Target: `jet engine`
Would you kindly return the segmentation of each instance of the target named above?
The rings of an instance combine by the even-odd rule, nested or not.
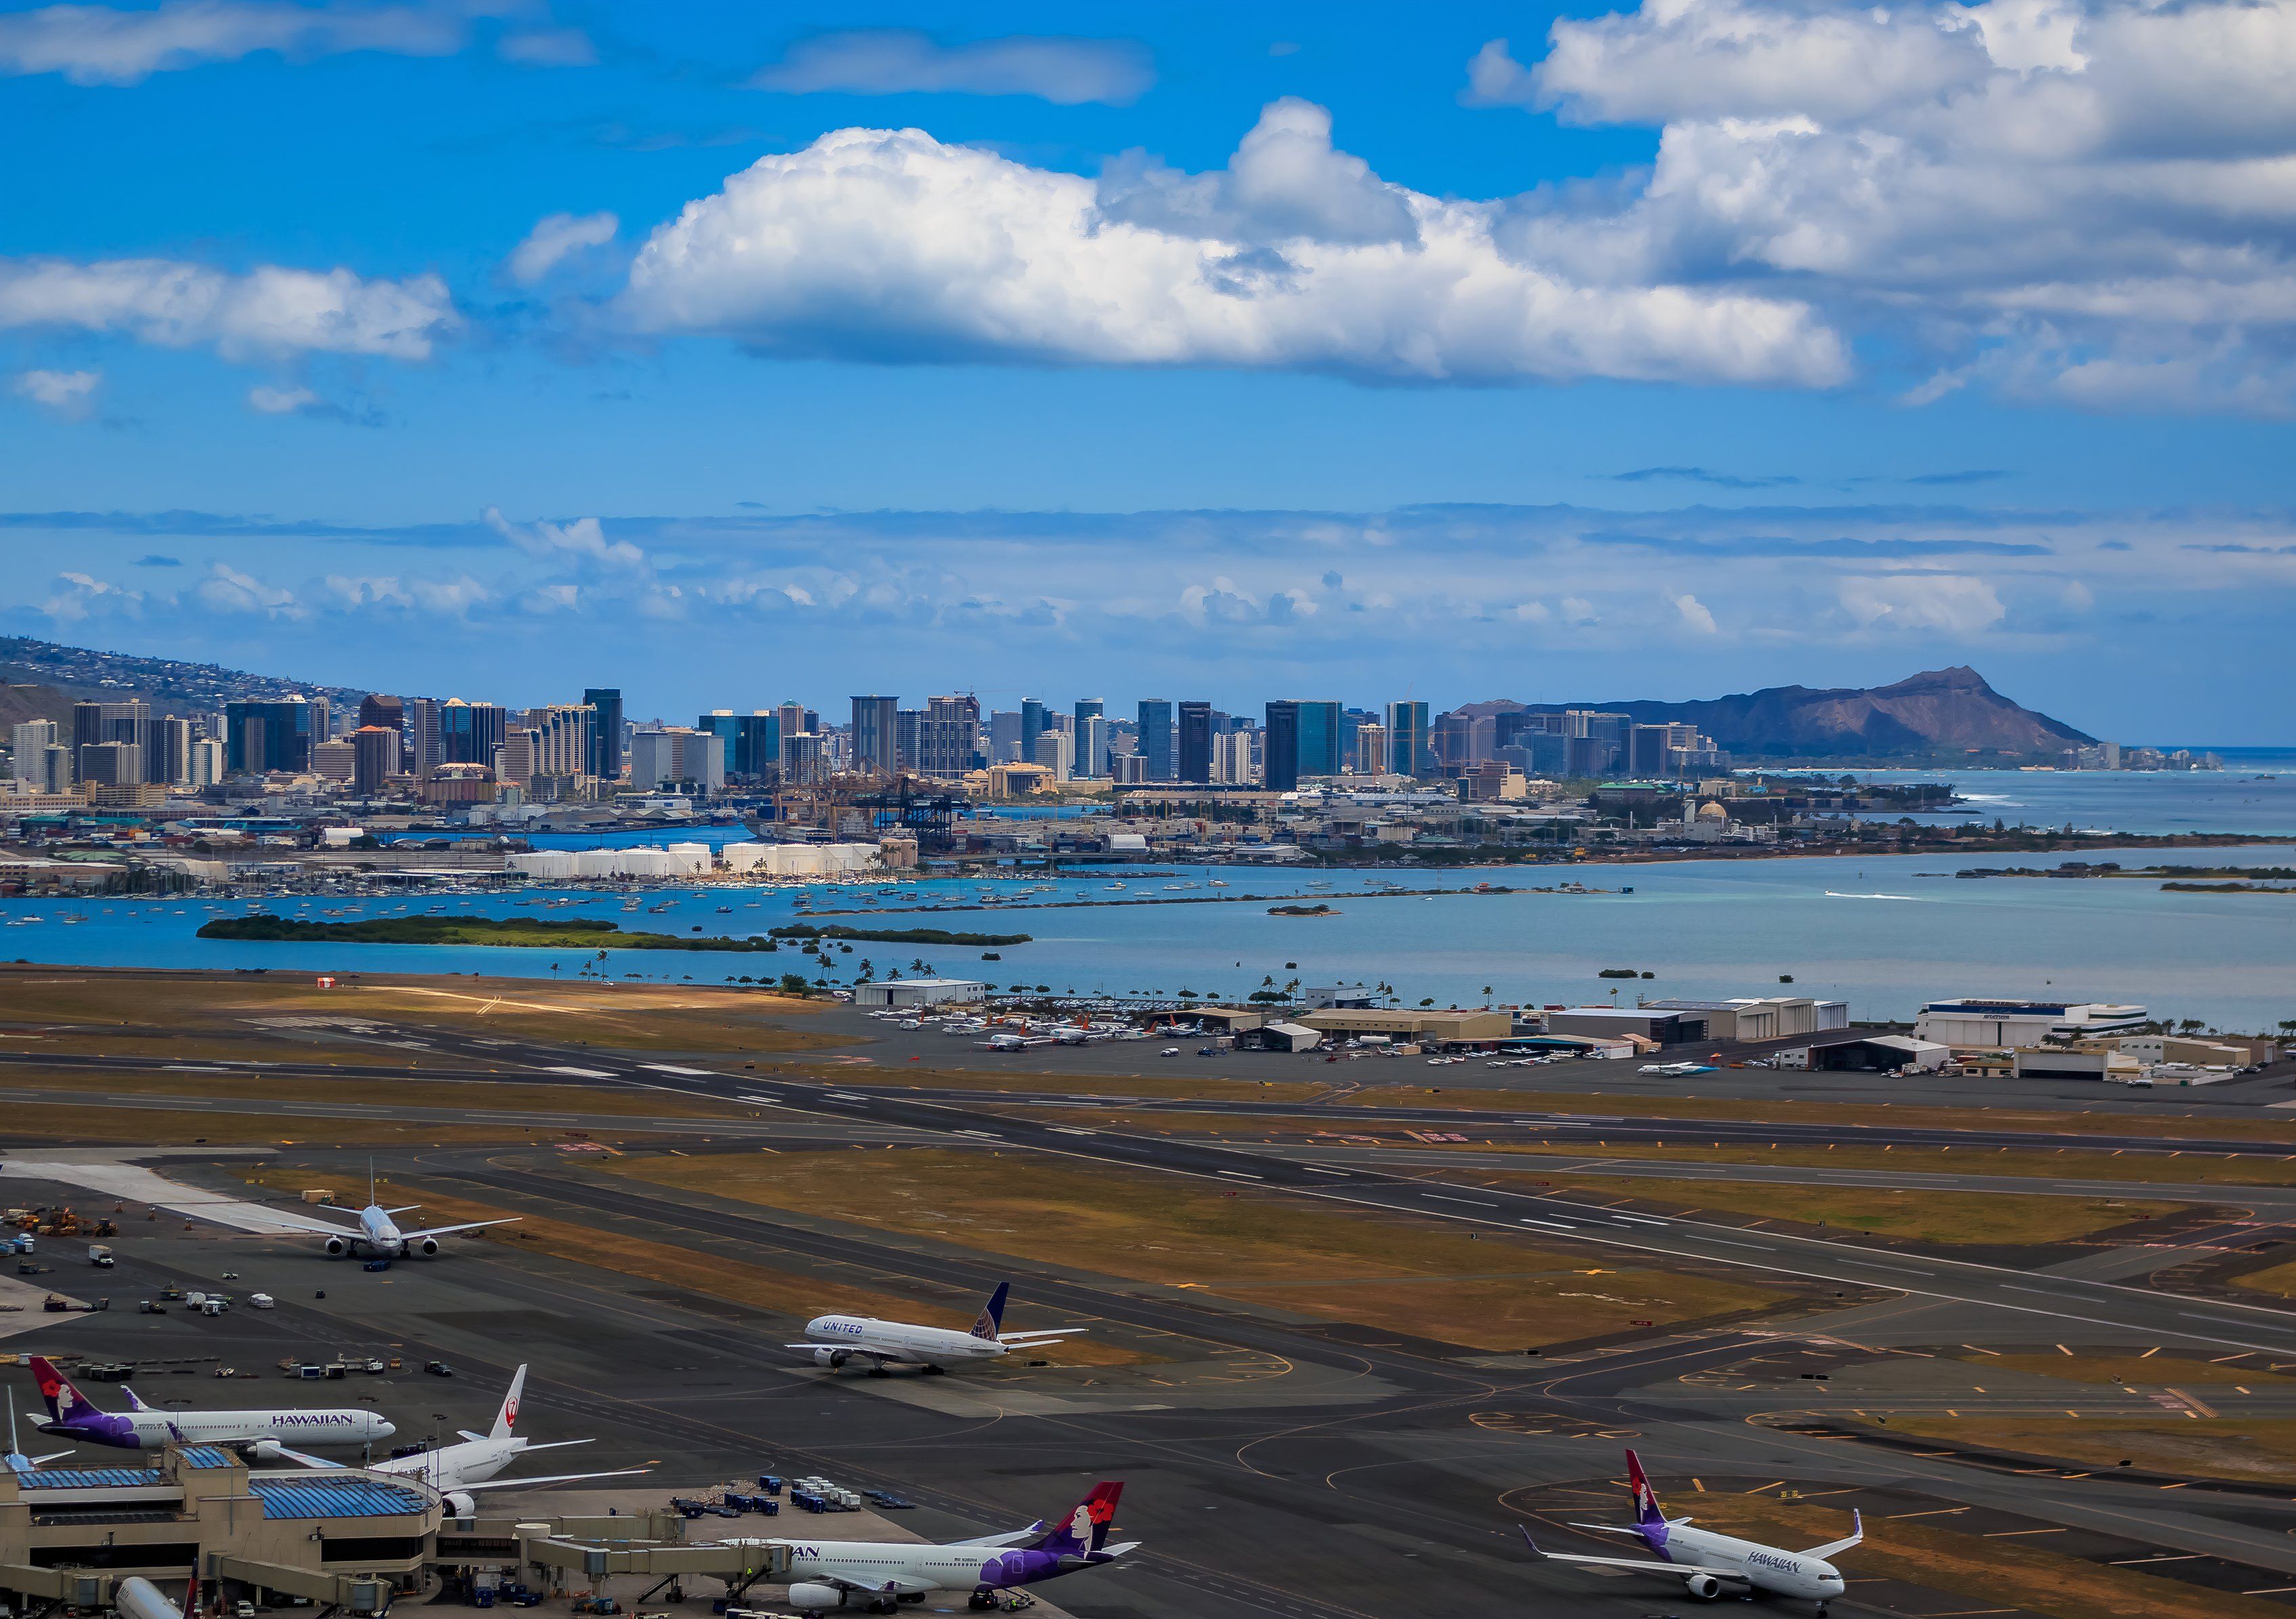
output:
[[[851,1351],[846,1349],[824,1346],[814,1350],[815,1364],[840,1369],[849,1358]]]
[[[789,1586],[788,1598],[790,1607],[802,1614],[811,1615],[842,1607],[845,1595],[840,1588],[824,1583],[800,1582]]]
[[[457,1519],[467,1519],[475,1516],[476,1505],[474,1496],[467,1492],[447,1492],[444,1496],[447,1516]]]
[[[246,1449],[253,1459],[267,1461],[281,1461],[290,1459],[284,1451],[275,1440],[258,1440]]]
[[[1700,1574],[1689,1576],[1686,1581],[1686,1590],[1689,1594],[1702,1600],[1714,1600],[1722,1594],[1722,1582],[1713,1575]]]
[[[348,1253],[350,1250],[350,1244],[345,1237],[332,1236],[326,1238],[324,1247],[326,1254],[330,1257],[340,1258]]]
[[[424,1237],[419,1242],[418,1250],[425,1257],[434,1256],[439,1253],[440,1245],[437,1237]]]

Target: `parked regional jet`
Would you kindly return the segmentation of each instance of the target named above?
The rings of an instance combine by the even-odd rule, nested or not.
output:
[[[1660,1561],[1544,1552],[1523,1528],[1521,1532],[1533,1556],[1540,1559],[1618,1569],[1665,1574],[1684,1579],[1689,1595],[1710,1600],[1727,1591],[1747,1598],[1757,1592],[1813,1600],[1822,1619],[1831,1599],[1842,1594],[1846,1582],[1828,1559],[1862,1542],[1862,1515],[1853,1511],[1853,1533],[1846,1538],[1795,1553],[1711,1532],[1689,1528],[1691,1518],[1667,1518],[1634,1451],[1626,1451],[1636,1521],[1632,1527],[1578,1524],[1571,1526],[1608,1533],[1638,1536]]]
[[[1672,1077],[1682,1077],[1717,1071],[1714,1065],[1686,1061],[1669,1064],[1644,1064],[1637,1070],[1640,1074]]]
[[[419,1208],[419,1204],[384,1209],[376,1198],[373,1170],[370,1165],[370,1204],[357,1214],[358,1229],[326,1237],[324,1248],[329,1258],[356,1254],[385,1266],[391,1261],[414,1255],[432,1256],[439,1253],[440,1237],[456,1232],[516,1221],[521,1216],[467,1222],[402,1232],[392,1217]]]
[[[69,1451],[51,1453],[37,1457],[26,1455],[20,1450],[17,1431],[16,1412],[12,1404],[9,1412],[10,1436],[7,1451],[0,1457],[0,1466],[4,1466],[9,1472],[21,1475],[33,1472],[48,1461],[59,1459],[70,1454]]]
[[[1041,1521],[1023,1531],[940,1545],[890,1542],[783,1542],[790,1551],[789,1604],[809,1619],[862,1598],[869,1613],[893,1614],[900,1603],[938,1590],[969,1590],[969,1607],[994,1608],[997,1592],[1114,1562],[1139,1542],[1107,1544],[1122,1483],[1101,1483],[1052,1529]]]
[[[536,1444],[513,1433],[527,1367],[520,1365],[488,1434],[461,1431],[461,1442],[434,1450],[371,1464],[365,1471],[419,1479],[447,1497],[454,1516],[470,1516],[469,1494],[480,1490],[522,1488],[644,1474],[650,1469],[637,1468],[558,1475],[543,1475],[496,1480],[496,1475],[520,1456],[533,1451],[589,1443],[588,1439]],[[287,1459],[311,1467],[334,1469],[340,1465],[266,1441],[253,1447],[258,1459]]]
[[[121,1393],[130,1409],[127,1413],[106,1413],[95,1406],[44,1357],[33,1356],[29,1361],[51,1419],[38,1425],[40,1432],[85,1442],[133,1450],[158,1450],[168,1444],[250,1445],[290,1437],[309,1444],[357,1445],[389,1437],[396,1431],[393,1424],[373,1411],[357,1409],[168,1412],[152,1409],[123,1385]]]
[[[807,1322],[808,1342],[785,1346],[811,1352],[816,1364],[840,1369],[855,1357],[868,1360],[872,1375],[883,1375],[890,1365],[915,1365],[929,1374],[945,1372],[949,1365],[1007,1355],[1016,1349],[1032,1349],[1089,1331],[1082,1327],[1008,1334],[1000,1330],[1011,1284],[1000,1283],[969,1332],[846,1315],[824,1315]]]

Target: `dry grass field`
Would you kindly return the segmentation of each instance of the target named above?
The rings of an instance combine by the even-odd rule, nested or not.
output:
[[[1792,1296],[1783,1290],[1629,1264],[1611,1264],[1505,1235],[1476,1239],[1460,1231],[1238,1188],[1235,1192],[1136,1171],[1060,1168],[985,1151],[906,1148],[869,1152],[622,1158],[607,1166],[614,1173],[776,1207],[834,1213],[852,1222],[936,1238],[991,1253],[1023,1253],[1077,1267],[1489,1350],[1509,1351],[1617,1331],[1640,1322],[1674,1323],[1774,1304]]]

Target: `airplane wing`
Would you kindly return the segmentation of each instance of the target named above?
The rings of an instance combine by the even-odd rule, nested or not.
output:
[[[1572,1522],[1569,1526],[1595,1532],[1613,1534],[1639,1536],[1640,1531],[1630,1527]]]
[[[1070,1336],[1086,1335],[1091,1329],[1085,1327],[1007,1333],[999,1333],[997,1341],[1007,1345],[1028,1346],[1041,1343],[1057,1342]]]
[[[644,1475],[652,1471],[648,1467],[627,1469],[568,1475],[495,1479],[455,1486],[446,1492],[450,1493],[533,1487],[564,1483]]]
[[[1686,1577],[1703,1574],[1723,1582],[1742,1584],[1746,1583],[1744,1573],[1738,1569],[1660,1561],[1548,1552],[1539,1548],[1525,1528],[1521,1530],[1526,1543],[1534,1557],[1541,1561],[1557,1561],[1583,1566],[1608,1567]]]
[[[1047,1526],[1041,1519],[1024,1529],[954,1541],[949,1544],[994,1549],[1019,1545],[1042,1539]]]
[[[461,1231],[508,1223],[515,1223],[523,1217],[507,1217],[499,1219],[455,1224],[401,1233],[406,1240],[412,1241],[438,1237]]]
[[[293,1461],[308,1467],[336,1471],[343,1470],[344,1464],[327,1460],[310,1454],[295,1451],[271,1440],[261,1443],[260,1455],[262,1459],[283,1459]]]
[[[841,1351],[850,1357],[865,1357],[882,1365],[916,1365],[923,1363],[891,1352],[865,1348],[857,1345],[813,1343],[786,1344],[785,1348],[810,1352],[822,1349]]]
[[[810,1578],[852,1591],[900,1596],[922,1594],[937,1589],[934,1585],[911,1577],[898,1577],[882,1581],[873,1574],[857,1574],[826,1566]]]
[[[1853,1531],[1848,1537],[1809,1549],[1797,1555],[1807,1557],[1826,1559],[1854,1548],[1863,1542],[1862,1513],[1853,1508]]]

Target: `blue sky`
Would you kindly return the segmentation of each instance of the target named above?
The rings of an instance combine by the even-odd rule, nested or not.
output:
[[[1967,661],[2013,694],[2101,735],[2229,743],[2286,741],[2296,726],[2284,662],[2296,549],[2291,529],[2296,4],[2139,6],[2013,0],[1884,11],[1721,0],[1562,12],[1524,6],[759,7],[213,3],[0,8],[0,102],[30,155],[0,181],[0,629],[358,684],[535,702],[616,681],[660,713],[875,690],[1214,697],[1684,697],[1773,683],[1857,684]]]

